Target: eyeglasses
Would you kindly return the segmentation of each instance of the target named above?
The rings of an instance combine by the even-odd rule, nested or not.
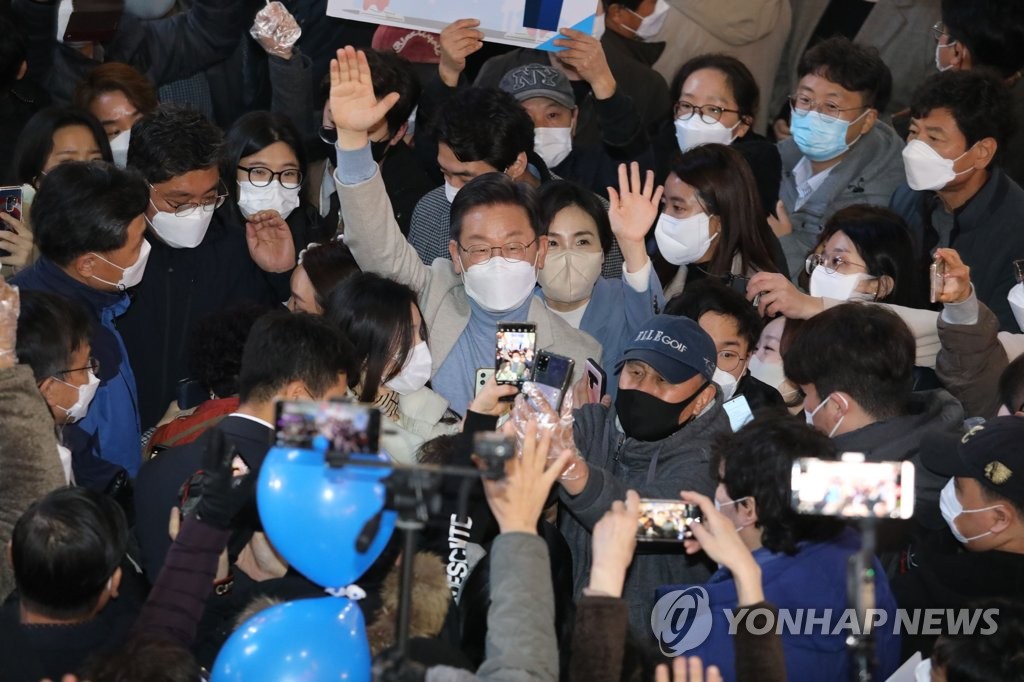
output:
[[[320,126],[319,131],[319,137],[325,144],[333,145],[337,144],[338,138],[337,128],[332,127]]]
[[[481,264],[491,259],[494,251],[499,251],[501,256],[508,262],[512,262],[521,261],[526,259],[526,252],[528,248],[536,243],[536,238],[529,243],[525,244],[518,242],[511,242],[499,247],[492,247],[481,244],[475,244],[465,248],[459,243],[459,248],[464,252],[468,254],[469,259],[472,264]]]
[[[929,30],[937,44],[940,43],[943,36],[949,37],[949,34],[943,22],[938,20]]]
[[[717,367],[726,372],[733,372],[745,358],[734,351],[728,350],[718,351],[717,358]]]
[[[89,370],[94,374],[99,374],[100,365],[99,361],[95,358],[90,357],[87,366],[78,368],[58,370],[54,375],[64,377],[68,374],[80,371]]]
[[[704,123],[711,124],[718,122],[722,117],[724,113],[732,113],[741,114],[739,110],[724,108],[712,105],[697,106],[685,101],[677,101],[674,105],[675,119],[688,120],[697,114]]]
[[[805,261],[805,272],[810,275],[816,266],[822,266],[827,273],[835,273],[845,266],[849,266],[866,270],[868,266],[851,262],[838,255],[829,256],[828,254],[820,253],[808,255]]]
[[[303,177],[302,172],[296,169],[289,169],[279,172],[275,172],[268,168],[260,166],[249,167],[245,167],[238,165],[237,169],[247,172],[249,181],[253,185],[257,187],[264,187],[269,186],[276,176],[281,185],[287,189],[296,189],[301,185]]]
[[[805,95],[793,95],[788,98],[793,110],[804,115],[811,111],[815,111],[824,116],[835,119],[841,119],[841,114],[846,111],[851,111],[870,108],[866,105],[854,107],[842,108],[831,102],[819,103]]]
[[[162,201],[172,208],[174,214],[179,217],[185,217],[193,215],[197,209],[201,209],[206,212],[211,213],[223,205],[227,197],[226,190],[209,199],[204,200],[199,203],[190,202],[186,203],[176,203],[161,196]],[[226,189],[221,181],[217,189]],[[149,186],[151,190],[156,190],[151,183]]]

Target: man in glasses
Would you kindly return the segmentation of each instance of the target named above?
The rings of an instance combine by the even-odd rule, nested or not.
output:
[[[374,93],[370,69],[364,55],[346,47],[332,64],[331,108],[338,131],[338,167],[336,178],[343,219],[346,226],[345,240],[362,269],[391,277],[417,290],[432,345],[432,388],[447,399],[455,412],[464,413],[473,396],[473,380],[477,368],[494,367],[496,322],[533,322],[537,325],[536,348],[575,358],[576,378],[580,378],[587,357],[600,357],[600,344],[551,313],[533,293],[537,283],[537,269],[543,267],[547,247],[531,188],[501,173],[484,173],[463,185],[451,205],[451,227],[447,250],[452,262],[439,258],[428,267],[401,233],[392,212],[377,166],[373,163],[368,133],[397,100],[397,93]]]
[[[141,463],[140,428],[135,375],[118,328],[118,320],[132,303],[124,290],[138,283],[145,271],[150,248],[144,237],[148,194],[145,183],[136,173],[123,171],[103,162],[72,162],[53,169],[46,175],[33,204],[32,219],[41,258],[11,281],[25,290],[37,290],[59,295],[85,306],[89,315],[88,343],[82,345],[77,338],[68,341],[65,354],[37,379],[59,424],[74,422],[77,437],[91,454],[122,466],[133,476]],[[90,358],[98,359],[98,366]]]
[[[889,70],[876,51],[837,37],[822,41],[803,56],[798,71],[800,80],[791,97],[791,138],[778,144],[784,173],[779,196],[785,211],[771,222],[786,255],[789,274],[794,277],[798,274],[808,253],[814,246],[825,222],[839,209],[852,204],[887,205],[892,192],[904,182],[901,155],[902,143],[894,130],[878,120],[879,112],[884,111],[892,89],[892,78]]]
[[[219,169],[222,153],[222,133],[198,112],[163,105],[134,125],[128,155],[128,166],[140,172],[148,184],[149,194],[145,209],[146,240],[152,249],[147,275],[133,292],[134,307],[118,323],[138,378],[140,415],[144,429],[155,425],[176,396],[177,383],[187,378],[186,346],[197,321],[228,306],[245,303],[277,304],[289,297],[289,274],[295,264],[295,249],[290,231],[283,221],[261,224],[253,230],[242,229],[235,223],[232,206],[219,211],[228,194]]]

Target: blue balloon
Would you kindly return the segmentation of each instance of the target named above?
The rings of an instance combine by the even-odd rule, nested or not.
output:
[[[371,682],[371,653],[366,637],[364,619],[360,608],[355,602],[339,597],[322,597],[284,603],[259,612],[238,628],[221,649],[212,670],[211,682],[319,682],[324,681]]]
[[[396,515],[394,511],[382,511],[387,491],[381,481],[392,469],[349,465],[339,468],[327,467],[323,452],[277,447],[270,450],[262,466],[257,489],[257,499],[260,516],[267,536],[286,561],[312,581],[327,588],[343,588],[360,577],[382,552],[394,530]],[[357,552],[356,541],[367,525],[379,513],[379,525],[375,537],[365,553]]]

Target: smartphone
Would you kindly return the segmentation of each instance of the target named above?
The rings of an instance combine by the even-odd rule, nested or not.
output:
[[[91,0],[85,9],[74,8],[67,21],[61,41],[67,43],[97,42],[102,43],[111,40],[115,35],[121,20],[124,8],[124,0]]]
[[[560,409],[566,392],[572,379],[575,361],[570,358],[545,351],[541,351],[537,353],[532,382],[540,392],[544,394],[549,404],[557,413]]]
[[[497,326],[495,360],[495,378],[498,384],[513,384],[521,388],[523,383],[533,379],[533,371],[536,358],[536,324],[528,322],[499,322]]]
[[[178,382],[176,392],[176,402],[180,410],[187,410],[196,407],[210,398],[209,391],[205,389],[199,381],[186,379]]]
[[[738,395],[723,403],[723,407],[729,419],[732,431],[736,432],[749,422],[753,420],[753,414],[746,397],[742,395]]]
[[[800,458],[794,462],[791,475],[792,505],[801,514],[847,518],[909,519],[913,516],[915,466],[908,461],[865,462],[863,453],[844,453],[839,461],[811,458]]]
[[[0,211],[8,214],[18,221],[22,220],[23,206],[23,194],[21,186],[2,186],[0,189]],[[11,226],[0,219],[0,230],[9,231],[16,231]],[[0,257],[5,257],[11,254],[8,250],[0,249]]]
[[[937,260],[930,265],[930,303],[936,303],[943,290],[946,267],[945,261]]]
[[[475,373],[474,386],[474,398],[479,395],[490,378],[494,376],[495,372],[494,368],[478,368]]]
[[[677,543],[684,539],[694,537],[689,527],[694,523],[701,523],[702,515],[698,506],[677,500],[653,499],[641,498],[640,503],[640,513],[636,537],[639,542],[666,542]]]
[[[592,358],[588,358],[585,364],[585,375],[587,379],[588,393],[590,402],[596,403],[600,401],[606,393],[607,376],[602,367]]]
[[[344,400],[326,401],[282,401],[277,404],[276,424],[276,441],[278,446],[309,449],[324,448],[330,453],[346,456],[353,454],[375,454],[379,451],[380,411],[370,405]]]

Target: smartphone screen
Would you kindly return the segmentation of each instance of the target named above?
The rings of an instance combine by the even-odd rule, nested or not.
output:
[[[0,211],[8,214],[16,220],[22,220],[23,206],[22,188],[19,186],[5,186],[0,188]],[[0,230],[9,231],[14,231],[14,229],[4,221],[0,220]],[[6,257],[11,253],[4,249],[0,249],[0,257]]]
[[[375,454],[379,450],[380,411],[371,406],[350,401],[284,401],[278,403],[276,423],[278,446],[310,449],[318,439],[323,439],[329,451],[344,455],[357,454]]]
[[[498,384],[515,384],[521,386],[523,382],[532,380],[535,361],[536,325],[532,323],[514,323],[500,322],[497,327],[496,338],[495,376]]]
[[[595,403],[599,402],[606,393],[606,374],[602,367],[593,359],[588,358],[585,365],[585,374],[587,378],[588,392],[590,402]]]
[[[848,518],[912,518],[914,503],[914,465],[909,461],[864,462],[861,453],[845,453],[841,461],[801,458],[794,462],[791,476],[792,502],[795,509],[802,514]]]
[[[677,543],[684,539],[692,537],[691,524],[701,522],[702,516],[698,506],[677,500],[645,499],[640,499],[640,514],[637,531],[637,540],[641,542],[668,542]]]

